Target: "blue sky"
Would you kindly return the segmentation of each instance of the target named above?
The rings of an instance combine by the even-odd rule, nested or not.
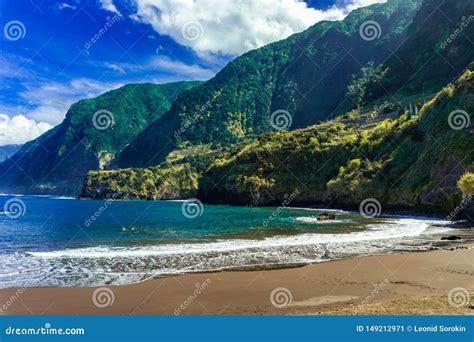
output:
[[[0,44],[0,144],[21,143],[34,138],[46,130],[61,122],[69,106],[78,99],[93,97],[127,83],[144,82],[162,83],[180,80],[209,79],[229,61],[242,53],[303,30],[318,21],[342,19],[347,12],[357,7],[381,1],[376,0],[252,0],[64,0],[2,0],[0,4],[0,18],[2,33]]]

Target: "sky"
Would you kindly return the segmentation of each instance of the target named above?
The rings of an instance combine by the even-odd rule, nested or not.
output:
[[[0,40],[0,146],[8,144],[20,144],[33,139],[62,122],[70,105],[81,99],[94,97],[128,83],[163,83],[184,80],[206,80],[213,77],[226,63],[243,53],[302,31],[322,20],[341,20],[352,10],[384,0],[124,0],[0,0],[0,19],[2,36]]]

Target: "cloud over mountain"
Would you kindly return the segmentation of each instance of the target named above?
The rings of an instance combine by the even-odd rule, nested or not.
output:
[[[35,120],[29,119],[22,115],[17,115],[11,118],[4,114],[0,114],[0,147],[9,144],[22,144],[36,138],[48,130],[52,128],[52,126],[44,122],[36,122]]]
[[[294,33],[302,31],[319,21],[326,20],[339,20],[344,18],[350,11],[362,6],[385,1],[377,0],[363,0],[345,1],[341,4],[333,6],[325,10],[319,10],[309,7],[304,1],[296,0],[246,0],[234,1],[198,0],[194,1],[178,0],[134,0],[137,10],[132,18],[143,23],[149,24],[160,34],[169,36],[179,43],[192,49],[201,55],[212,54],[237,55],[287,37]]]

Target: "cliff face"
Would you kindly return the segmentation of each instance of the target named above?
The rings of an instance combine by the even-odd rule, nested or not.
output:
[[[200,82],[179,82],[164,85],[144,84],[131,84],[104,94],[94,99],[83,100],[72,105],[62,123],[38,138],[25,144],[17,153],[0,165],[0,191],[11,193],[28,193],[78,195],[80,191],[84,177],[89,170],[103,169],[146,127],[166,112],[180,93],[197,85]]]
[[[145,189],[139,183],[126,181],[126,169],[107,174],[99,172],[89,174],[83,189],[83,196],[97,198],[104,189],[107,194],[125,193],[134,198],[169,198],[198,197],[207,202],[264,205],[281,203],[288,195],[299,190],[294,203],[321,203],[342,207],[357,207],[365,198],[376,198],[384,208],[409,208],[449,213],[462,202],[462,194],[456,184],[463,174],[473,169],[473,128],[467,123],[474,108],[472,64],[474,53],[471,42],[474,32],[466,13],[474,13],[474,3],[470,1],[444,2],[426,0],[421,3],[417,1],[390,1],[353,12],[344,21],[336,23],[322,22],[304,32],[239,57],[208,82],[181,95],[167,113],[141,133],[118,158],[119,165],[157,166],[133,169],[134,175],[148,185]],[[367,20],[375,20],[383,31],[377,39],[365,41],[358,30]],[[271,113],[281,109],[288,111],[290,124],[277,133],[271,125]],[[469,214],[471,203],[463,211]]]
[[[464,173],[474,167],[474,139],[471,126],[453,130],[452,112],[462,116],[474,110],[474,73],[468,69],[455,83],[448,86],[438,93],[434,99],[424,105],[418,115],[412,116],[406,114],[369,125],[362,129],[353,126],[350,121],[338,120],[295,132],[283,132],[264,136],[233,154],[228,154],[213,163],[201,180],[199,195],[204,200],[215,202],[231,201],[238,203],[262,204],[277,203],[294,189],[299,189],[298,202],[331,203],[341,206],[356,206],[365,198],[374,197],[387,207],[434,208],[449,211],[459,204],[462,198],[456,183]]]
[[[169,112],[139,135],[121,154],[118,160],[118,167],[145,167],[157,165],[174,149],[190,145],[211,144],[214,148],[243,141],[274,129],[271,123],[271,114],[282,109],[292,118],[288,120],[288,129],[301,128],[327,119],[361,104],[347,93],[348,87],[362,78],[361,69],[373,71],[387,59],[407,39],[407,32],[421,2],[417,0],[402,1],[390,0],[386,3],[374,5],[351,12],[343,21],[318,23],[304,32],[294,35],[289,38],[249,52],[231,62],[212,79],[180,96]],[[368,37],[360,33],[361,26],[376,20],[375,37]],[[443,86],[451,80],[448,74],[439,87]],[[361,80],[364,85],[369,81]]]
[[[191,145],[210,144],[215,148],[254,138],[266,132],[273,131],[272,114],[279,111],[288,112],[284,123],[290,131],[308,126],[334,117],[382,99],[394,102],[407,97],[435,93],[458,76],[473,59],[472,40],[474,36],[474,16],[474,3],[470,1],[440,2],[435,0],[405,1],[390,0],[386,3],[374,5],[354,11],[341,22],[321,22],[299,34],[242,55],[230,63],[212,79],[180,96],[169,112],[146,129],[120,155],[117,161],[118,167],[145,167],[157,165],[173,150]]]
[[[166,161],[158,167],[152,168],[89,173],[83,189],[83,196],[95,198],[103,196],[98,194],[105,189],[109,195],[126,193],[129,198],[176,198],[197,197],[207,202],[264,205],[281,203],[289,194],[299,191],[294,203],[328,203],[341,207],[358,207],[360,202],[367,198],[376,198],[383,208],[407,208],[439,211],[447,214],[462,202],[462,195],[456,184],[465,171],[474,169],[474,137],[471,127],[455,127],[451,113],[468,113],[474,111],[474,73],[467,69],[456,81],[443,89],[430,101],[425,104],[417,115],[405,113],[403,107],[387,109],[386,113],[359,111],[354,111],[343,117],[314,126],[290,132],[285,131],[265,134],[254,141],[226,150],[199,150],[184,157]],[[128,182],[129,174],[133,171],[141,182]],[[162,184],[173,184],[174,192],[169,192],[169,187]],[[148,190],[143,190],[142,184],[149,184]]]

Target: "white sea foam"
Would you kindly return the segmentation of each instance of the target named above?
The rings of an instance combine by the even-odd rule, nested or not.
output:
[[[292,209],[297,210],[313,211],[322,212],[328,212],[341,213],[341,214],[345,213],[349,213],[351,211],[347,211],[339,209],[333,209],[317,208],[299,207],[286,207],[283,209],[292,210]]]
[[[105,284],[126,284],[145,280],[151,277],[160,275],[239,268],[310,263],[362,255],[391,253],[403,250],[429,249],[433,234],[442,233],[449,230],[442,221],[435,221],[437,226],[431,226],[429,222],[417,219],[394,219],[368,225],[364,231],[340,234],[324,234],[308,233],[290,236],[277,236],[259,240],[241,239],[221,240],[210,242],[172,244],[126,247],[97,246],[93,247],[38,252],[7,254],[0,255],[0,264],[7,265],[0,273],[0,287],[29,286],[99,286]]]
[[[330,220],[318,220],[318,218],[316,217],[298,217],[294,219],[297,222],[312,224],[333,224],[348,223],[353,222],[350,220],[336,220],[338,219]]]
[[[400,219],[400,220],[378,224],[369,225],[365,231],[342,234],[303,234],[291,236],[278,237],[273,237],[260,240],[248,240],[244,239],[224,240],[206,243],[200,243],[172,244],[155,246],[137,247],[111,247],[105,246],[71,249],[55,251],[39,252],[32,252],[28,254],[38,257],[47,258],[98,258],[105,257],[109,258],[118,257],[135,257],[199,253],[212,251],[220,252],[256,248],[283,247],[324,244],[333,243],[355,242],[379,240],[387,240],[397,238],[417,236],[424,232],[428,225],[427,223],[409,219]]]

